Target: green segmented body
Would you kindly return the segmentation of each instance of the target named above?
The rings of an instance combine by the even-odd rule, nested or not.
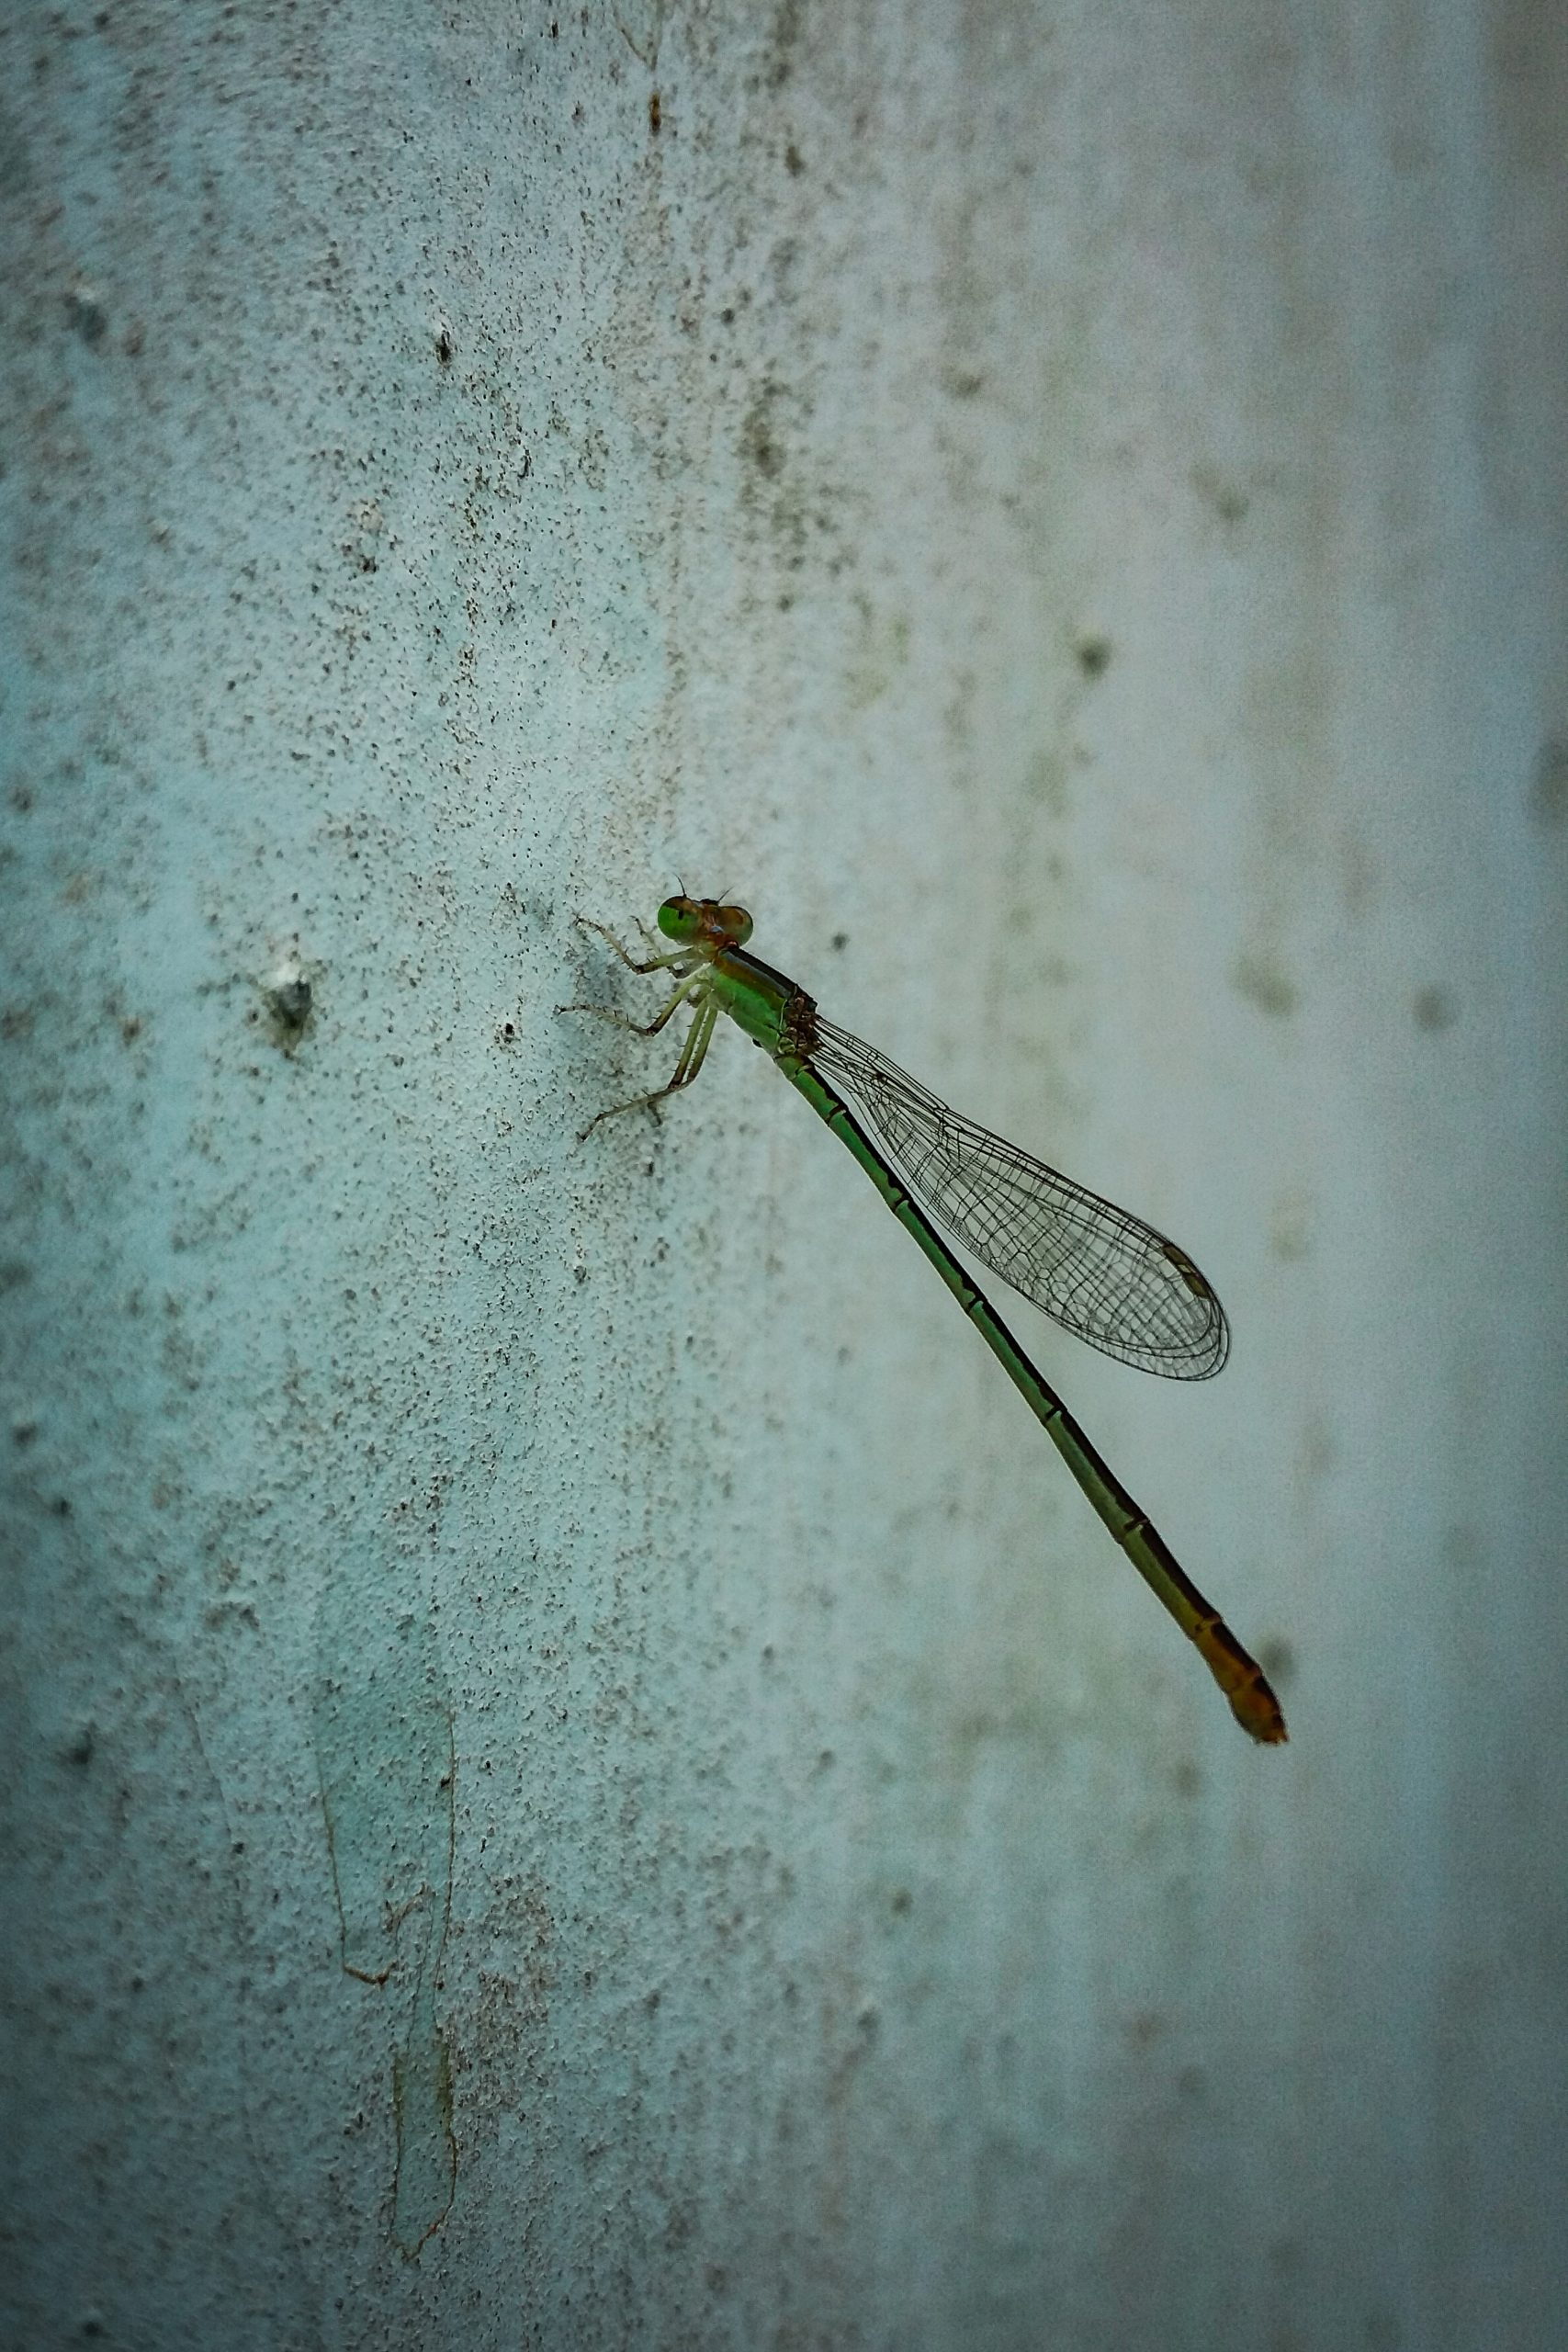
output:
[[[937,1230],[942,1223],[993,1271],[1092,1344],[1142,1368],[1179,1377],[1205,1378],[1224,1363],[1229,1335],[1217,1297],[1188,1254],[1142,1222],[953,1113],[868,1045],[824,1021],[807,991],[747,952],[751,919],[740,907],[678,897],[660,909],[660,930],[679,944],[672,953],[639,962],[598,924],[592,924],[636,971],[670,970],[680,985],[646,1035],[659,1030],[682,1002],[694,1007],[693,1023],[671,1084],[637,1101],[649,1103],[690,1082],[701,1066],[719,1011],[728,1014],[765,1053],[856,1159],[894,1215],[912,1236],[1046,1432],[1108,1531],[1204,1659],[1239,1723],[1258,1742],[1285,1740],[1283,1713],[1262,1670],[1192,1582]],[[838,1076],[891,1149],[886,1157],[833,1080]]]

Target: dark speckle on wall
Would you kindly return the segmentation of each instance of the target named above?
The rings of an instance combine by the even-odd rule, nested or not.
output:
[[[1451,993],[1441,986],[1422,987],[1414,997],[1412,1011],[1416,1026],[1424,1031],[1439,1032],[1451,1028],[1458,1017],[1457,1007]]]
[[[1537,761],[1530,793],[1530,807],[1533,815],[1544,825],[1559,825],[1568,817],[1568,736],[1554,736],[1544,741]]]

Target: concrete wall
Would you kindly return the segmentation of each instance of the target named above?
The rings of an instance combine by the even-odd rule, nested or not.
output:
[[[0,40],[6,221],[4,752],[7,1883],[11,2041],[9,2346],[889,2347],[889,2352],[1323,2352],[1555,2346],[1563,2286],[1564,1305],[1563,63],[1530,7],[997,5],[177,6],[12,9]],[[1237,1335],[1226,1377],[1198,1389],[1140,1381],[1019,1312],[1019,1328],[1190,1568],[1279,1671],[1293,1744],[1255,1751],[852,1161],[735,1033],[670,1114],[574,1132],[674,1058],[556,1005],[657,1001],[570,918],[647,918],[677,877],[750,904],[761,952],[963,1107],[1156,1219],[1215,1276]]]

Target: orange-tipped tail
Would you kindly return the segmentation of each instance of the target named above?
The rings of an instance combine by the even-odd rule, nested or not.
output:
[[[1253,1738],[1263,1744],[1280,1744],[1289,1739],[1281,1708],[1263,1671],[1217,1615],[1196,1630],[1192,1636],[1239,1724]]]

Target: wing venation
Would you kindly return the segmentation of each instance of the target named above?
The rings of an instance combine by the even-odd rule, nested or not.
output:
[[[814,1062],[850,1093],[924,1209],[990,1271],[1089,1344],[1134,1366],[1171,1378],[1201,1379],[1222,1368],[1230,1344],[1226,1318],[1212,1286],[1185,1251],[1141,1220],[952,1110],[886,1057],[818,1016]]]

